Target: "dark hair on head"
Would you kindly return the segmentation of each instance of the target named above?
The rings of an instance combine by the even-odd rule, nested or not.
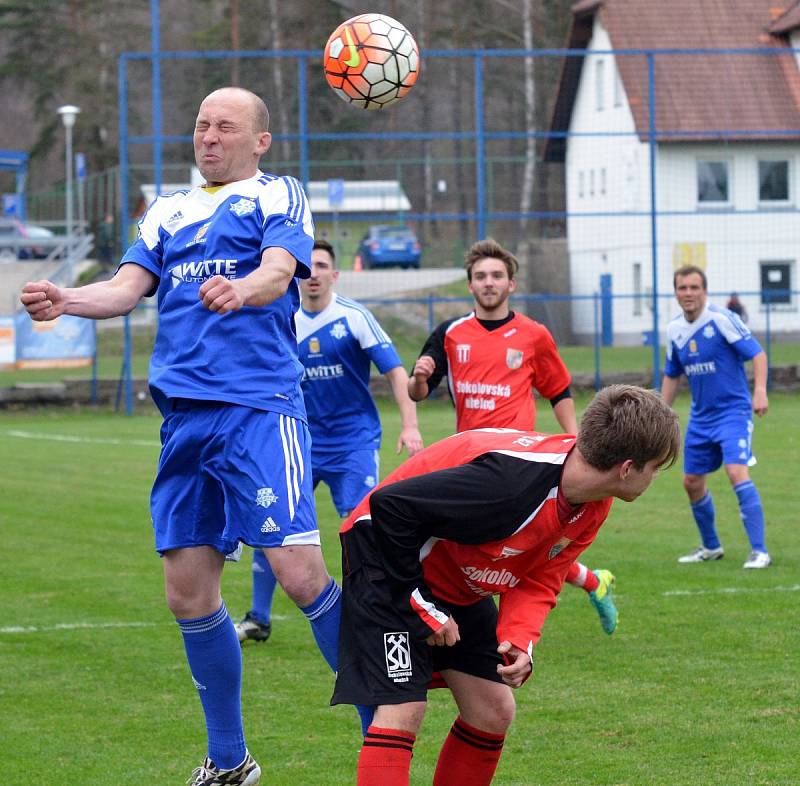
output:
[[[518,261],[515,256],[500,245],[497,241],[492,238],[487,238],[473,244],[466,253],[465,258],[465,267],[468,277],[468,281],[472,281],[472,270],[475,264],[480,261],[487,258],[494,258],[499,259],[505,264],[508,274],[509,279],[514,279],[519,267]]]
[[[331,259],[335,267],[336,258],[334,250],[331,244],[325,240],[319,239],[314,241],[313,250],[317,250],[317,249],[325,251],[330,255]]]
[[[673,285],[674,289],[677,289],[677,281],[679,277],[684,277],[693,274],[699,274],[702,281],[704,291],[707,291],[708,286],[707,277],[704,270],[697,266],[693,265],[684,265],[674,271],[673,280]]]
[[[616,384],[602,389],[593,398],[582,417],[577,440],[577,448],[589,464],[596,469],[605,471],[627,460],[632,460],[635,467],[640,471],[649,461],[658,460],[660,468],[671,466],[677,459],[680,448],[680,424],[676,414],[657,392],[630,385]]]

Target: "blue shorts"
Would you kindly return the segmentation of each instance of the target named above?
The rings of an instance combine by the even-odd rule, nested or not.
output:
[[[756,460],[752,453],[753,420],[748,413],[730,415],[712,425],[697,425],[690,420],[684,440],[684,473],[701,475],[716,471],[724,464],[754,465]]]
[[[156,549],[161,553],[172,549],[208,545],[225,554],[235,551],[240,541],[254,547],[271,547],[320,543],[313,498],[308,428],[304,422],[281,414],[231,404],[175,399],[161,427],[162,452],[151,496],[151,507]]]
[[[377,484],[379,475],[379,452],[374,449],[362,449],[332,454],[313,454],[312,459],[312,469],[314,488],[321,481],[325,482],[330,489],[333,502],[339,516],[344,518],[352,511],[369,491]]]

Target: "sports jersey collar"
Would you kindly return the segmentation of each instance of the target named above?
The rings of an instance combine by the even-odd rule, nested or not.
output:
[[[475,313],[475,319],[483,328],[489,332],[499,329],[510,322],[516,317],[516,314],[512,309],[505,318],[497,320],[486,320],[478,318]]]
[[[254,182],[264,174],[258,169],[253,176],[242,180],[235,181],[219,186],[208,188],[204,186],[198,186],[198,191],[211,200],[216,201],[228,196],[230,191],[238,191],[244,183]]]

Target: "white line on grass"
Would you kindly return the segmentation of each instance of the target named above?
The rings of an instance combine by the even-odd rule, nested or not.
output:
[[[770,592],[796,592],[800,591],[800,585],[770,587],[729,587],[716,589],[700,590],[675,590],[663,592],[662,596],[691,596],[721,594],[746,594]]]
[[[75,443],[122,445],[133,445],[151,447],[160,447],[160,442],[153,440],[127,439],[107,438],[97,438],[58,434],[49,434],[18,430],[9,430],[3,433],[7,436],[28,439]]]
[[[57,630],[85,630],[131,628],[146,628],[169,625],[174,625],[174,622],[131,622],[79,623],[56,623],[51,625],[33,626],[14,626],[0,627],[0,634],[14,634],[47,632]],[[273,615],[272,620],[284,621],[290,618],[284,615]]]

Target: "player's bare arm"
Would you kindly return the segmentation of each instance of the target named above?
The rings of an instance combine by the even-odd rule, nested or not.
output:
[[[264,250],[260,267],[242,279],[227,279],[219,274],[209,279],[200,287],[199,296],[205,307],[212,311],[222,314],[238,310],[245,306],[260,307],[270,304],[286,293],[295,271],[297,262],[293,256],[283,248],[273,247]]]
[[[30,282],[24,286],[20,301],[34,321],[51,321],[64,314],[95,319],[104,319],[128,314],[138,303],[141,298],[156,287],[156,276],[137,264],[127,264],[122,266],[112,279],[76,288],[62,288],[47,280]]]
[[[408,393],[411,399],[415,401],[419,401],[425,399],[429,392],[428,385],[428,381],[435,369],[435,361],[433,357],[426,355],[421,355],[416,362],[408,382]]]
[[[677,395],[679,383],[679,377],[670,377],[665,375],[662,379],[661,394],[664,401],[671,407]]]
[[[766,414],[768,410],[768,398],[766,385],[768,368],[766,353],[762,352],[753,357],[754,388],[752,399],[753,412],[761,417]]]
[[[424,445],[418,426],[415,402],[409,397],[408,388],[409,381],[404,368],[401,365],[389,370],[385,375],[390,384],[394,398],[398,406],[401,418],[401,431],[397,441],[396,452],[400,453],[404,446],[410,456],[420,451]]]
[[[532,662],[528,653],[514,646],[508,641],[504,641],[499,645],[497,650],[499,654],[503,655],[506,661],[506,665],[498,665],[497,670],[504,683],[513,688],[518,688],[525,682],[532,672]]]
[[[563,431],[569,434],[576,434],[578,429],[577,419],[574,402],[571,396],[558,401],[553,408],[554,414]]]

